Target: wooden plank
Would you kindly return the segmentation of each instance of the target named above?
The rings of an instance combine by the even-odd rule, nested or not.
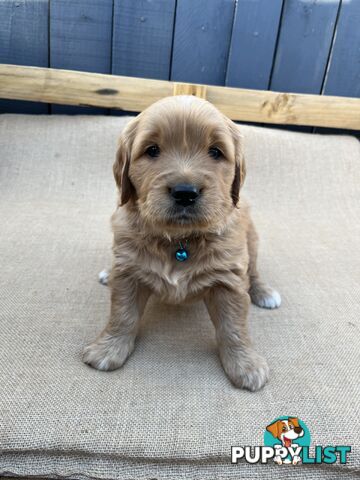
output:
[[[334,43],[324,87],[323,93],[327,95],[336,95],[352,97],[360,97],[360,0],[350,2],[343,0],[338,21]]]
[[[174,82],[173,95],[191,95],[196,96],[200,98],[206,99],[206,89],[207,89],[206,85],[201,85],[185,83],[178,83]]]
[[[324,77],[332,41],[333,34],[340,0],[285,0],[282,22],[270,88],[276,91],[308,93],[320,93]]]
[[[226,85],[230,86],[265,90],[268,89],[282,8],[283,0],[243,0],[238,0],[235,15],[226,80]]]
[[[74,105],[97,106],[138,112],[161,98],[172,95],[174,91],[174,82],[80,72],[9,65],[0,65],[0,98],[17,99]],[[243,121],[282,124],[320,126],[360,130],[360,99],[328,96],[281,93],[266,91],[239,89],[227,87],[209,86],[205,89],[198,86],[191,86],[194,92],[199,92],[230,118]]]
[[[171,79],[177,81],[218,85],[224,85],[231,37],[235,4],[234,0],[178,0],[177,6],[174,39]]]
[[[264,91],[214,87],[207,87],[207,100],[211,102],[226,115],[234,120],[240,120],[254,122],[261,122],[274,124],[321,126],[330,126],[338,128],[360,129],[360,100],[340,97],[284,93]],[[345,105],[344,100],[350,101]],[[347,113],[344,109],[348,109]]]
[[[54,68],[67,69],[100,73],[111,73],[111,49],[112,27],[112,0],[66,0],[51,0],[50,7],[50,66]],[[53,105],[52,113],[83,114],[105,113],[104,109],[69,107]]]
[[[132,77],[122,77],[118,76],[56,69],[48,69],[28,67],[20,67],[13,65],[0,65],[0,98],[5,98],[44,101],[56,104],[110,108],[128,111],[141,111],[155,101],[163,97],[173,95],[173,83],[161,80],[151,80]]]
[[[119,75],[169,80],[171,50],[175,9],[175,0],[114,0],[114,18],[112,68],[112,73]]]
[[[0,63],[11,63],[19,65],[31,65],[41,67],[48,67],[48,0],[0,0]],[[16,102],[0,101],[0,113],[6,112],[11,113],[48,113],[48,106],[42,103]]]

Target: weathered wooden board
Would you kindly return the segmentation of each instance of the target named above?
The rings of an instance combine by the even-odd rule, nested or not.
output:
[[[265,90],[268,89],[271,71],[281,15],[283,0],[238,0],[236,8],[228,65],[226,80],[226,85],[230,86]]]
[[[279,39],[270,87],[271,90],[289,92],[312,93],[320,93],[324,78],[332,41],[340,0],[286,0],[284,6]]]
[[[113,1],[111,0],[50,0],[50,67],[57,68],[103,73],[111,73],[111,50]],[[105,113],[105,109],[85,109],[55,105],[51,107],[54,113],[83,114]]]
[[[232,30],[235,0],[178,0],[177,6],[173,50],[171,80],[198,83],[205,83],[215,85],[224,85]]]
[[[360,97],[360,0],[353,1],[343,0],[341,8],[335,36],[333,48],[330,59],[329,67],[324,85],[323,94],[356,97]]]
[[[168,80],[170,75],[172,43],[175,14],[176,0],[114,0],[113,50],[112,57],[112,74],[147,78]],[[123,113],[113,109],[110,114],[117,115],[122,115]]]
[[[114,20],[113,41],[112,74],[168,80],[170,71],[172,38],[175,12],[175,0],[114,0]]]
[[[270,89],[282,92],[295,92],[360,97],[360,0],[0,0],[0,62],[98,72],[157,79],[169,79],[204,84],[237,86],[255,89]],[[0,111],[15,112],[48,113],[48,105],[17,100],[9,101],[1,100]],[[53,105],[54,113],[107,113],[105,108],[87,108]],[[192,86],[176,86],[177,90],[194,91]],[[204,91],[203,87],[196,86],[194,92]]]
[[[354,97],[360,97],[360,1],[349,1],[347,0],[342,2],[341,8],[335,34],[334,41],[322,94],[329,95],[335,95]],[[319,127],[315,129],[315,133],[331,134],[350,134],[354,135],[356,132],[349,130],[337,130]],[[357,131],[357,137],[359,138],[360,133]]]
[[[48,0],[0,0],[0,63],[10,63],[20,65],[29,65],[41,67],[48,67]],[[0,101],[0,112],[17,113],[48,113],[48,106],[41,103],[34,104],[29,102],[18,102]]]
[[[296,125],[308,125],[360,129],[360,99],[340,97],[281,93],[216,86],[178,85],[174,82],[71,71],[9,65],[0,65],[0,98],[22,99],[64,104],[99,106],[134,111],[140,111],[161,98],[181,92],[188,91],[207,99],[229,117],[236,120]]]

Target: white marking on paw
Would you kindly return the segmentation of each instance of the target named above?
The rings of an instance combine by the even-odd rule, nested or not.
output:
[[[271,293],[258,300],[258,306],[262,307],[263,308],[274,309],[280,307],[281,303],[281,297],[279,293],[275,290],[272,290]]]
[[[102,270],[98,275],[99,282],[103,285],[107,285],[108,283],[109,278],[109,274],[107,270]]]
[[[97,368],[97,369],[102,370],[108,370],[109,363],[107,358],[105,357],[98,363]]]

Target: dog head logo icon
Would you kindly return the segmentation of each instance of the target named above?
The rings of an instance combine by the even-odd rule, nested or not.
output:
[[[266,427],[265,438],[266,444],[271,442],[271,446],[280,447],[284,447],[291,453],[290,457],[284,458],[280,455],[275,455],[274,461],[279,464],[289,464],[291,463],[295,465],[301,463],[301,458],[298,452],[300,452],[302,446],[310,444],[310,435],[304,423],[296,417],[281,417]]]
[[[281,441],[282,445],[288,448],[292,445],[294,440],[304,435],[304,430],[299,424],[298,418],[294,417],[288,417],[288,420],[279,420],[267,426],[266,430],[270,432],[273,436]]]

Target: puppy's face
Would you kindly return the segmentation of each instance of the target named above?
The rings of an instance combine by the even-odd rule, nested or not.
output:
[[[129,123],[121,136],[117,159],[114,165],[114,174],[121,191],[122,204],[129,202],[139,213],[143,221],[156,227],[174,231],[220,229],[238,202],[239,190],[245,175],[245,167],[242,157],[240,137],[236,126],[208,102],[189,96],[176,96],[166,98],[154,104]]]
[[[267,426],[267,430],[276,438],[277,438],[283,442],[281,443],[287,447],[291,446],[292,441],[304,435],[304,431],[300,425],[298,419],[295,417],[291,417],[287,420],[279,420],[272,424]]]

